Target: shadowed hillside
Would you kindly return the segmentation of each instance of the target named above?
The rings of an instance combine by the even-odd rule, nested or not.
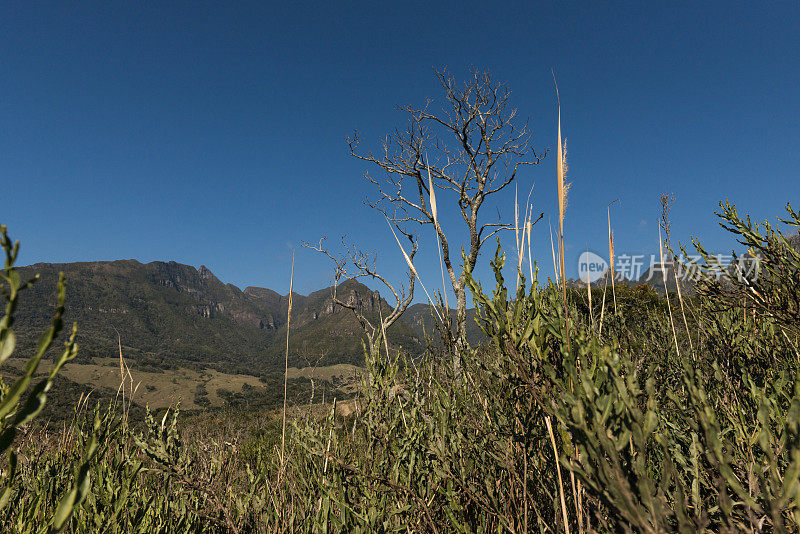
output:
[[[126,358],[136,368],[152,371],[177,367],[212,368],[226,372],[260,375],[283,370],[288,297],[266,288],[248,287],[243,291],[231,284],[224,284],[206,267],[197,268],[172,262],[153,262],[146,264],[133,260],[56,264],[40,263],[19,269],[23,278],[30,278],[39,273],[41,279],[21,296],[16,327],[28,344],[21,347],[25,352],[33,349],[34,334],[46,325],[55,300],[53,291],[59,272],[63,270],[68,281],[68,301],[64,319],[67,323],[80,322],[81,361],[118,355],[117,332],[120,337]],[[290,344],[290,365],[298,367],[362,362],[361,328],[351,312],[333,304],[331,287],[305,296],[294,294]],[[388,309],[377,293],[357,282],[347,281],[339,287],[339,297],[349,303],[357,303],[370,314],[378,314],[378,302]],[[418,354],[424,349],[421,331],[399,322],[388,331],[389,344],[395,349],[401,346],[410,354]]]

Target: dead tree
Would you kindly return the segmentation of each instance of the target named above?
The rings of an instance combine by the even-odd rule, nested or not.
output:
[[[379,155],[359,153],[359,137],[357,131],[348,141],[352,155],[377,167],[383,176],[378,179],[365,172],[365,178],[377,187],[378,197],[371,205],[393,223],[432,225],[438,237],[445,270],[456,298],[455,345],[453,364],[455,373],[460,373],[460,354],[466,346],[466,311],[467,301],[466,270],[474,268],[483,244],[503,229],[514,229],[514,224],[487,221],[479,215],[487,199],[513,183],[521,166],[540,163],[545,154],[538,155],[532,147],[527,121],[519,123],[516,109],[509,105],[510,92],[506,85],[494,82],[489,73],[474,71],[466,83],[460,86],[443,70],[436,73],[445,95],[437,107],[431,99],[422,109],[410,105],[399,108],[409,115],[408,126],[403,130],[397,130],[385,138]],[[469,241],[464,247],[452,246],[449,233],[441,225],[441,212],[457,207],[468,231]],[[439,216],[435,218],[431,209],[428,172],[437,197]],[[459,247],[465,256],[465,264],[459,265]]]
[[[370,253],[364,252],[352,244],[348,245],[342,237],[342,253],[335,255],[324,246],[325,236],[315,245],[304,243],[305,247],[315,250],[330,258],[335,267],[332,294],[333,303],[352,312],[359,322],[365,334],[370,356],[376,355],[380,350],[381,343],[385,343],[388,352],[388,340],[384,337],[389,328],[398,320],[412,302],[416,278],[412,272],[408,273],[408,285],[402,284],[396,287],[377,271],[375,264],[377,256],[374,252]],[[347,302],[339,298],[338,291],[340,284],[347,280],[356,280],[360,278],[369,278],[382,284],[392,296],[395,302],[384,316],[383,311],[383,301],[379,296],[378,303],[378,317],[369,317],[365,310],[354,303]],[[412,261],[418,250],[418,243],[414,235],[403,231],[398,225],[397,230],[411,242],[409,257]]]

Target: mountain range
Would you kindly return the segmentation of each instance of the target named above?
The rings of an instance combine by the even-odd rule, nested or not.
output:
[[[687,268],[679,269],[677,281],[675,275],[675,266],[672,262],[656,263],[648,266],[644,260],[650,260],[646,255],[640,257],[636,272],[643,270],[642,274],[635,278],[625,277],[622,272],[630,269],[630,264],[626,267],[617,264],[615,271],[615,283],[634,287],[648,284],[658,293],[665,294],[665,285],[668,292],[676,292],[678,283],[683,294],[694,294],[695,290],[694,283]],[[606,269],[600,277],[591,283],[592,287],[603,289],[611,284],[611,269]],[[788,245],[800,252],[800,233],[785,237]],[[567,279],[567,287],[579,289],[586,289],[586,282],[579,279]],[[745,252],[740,258],[747,260],[752,257]],[[725,257],[729,261],[733,258],[727,255],[721,260],[725,265]]]
[[[80,361],[89,362],[96,358],[112,357],[118,355],[118,338],[128,362],[143,372],[178,368],[213,369],[222,372],[275,377],[284,368],[288,296],[264,287],[247,287],[243,290],[221,281],[204,265],[198,268],[173,262],[152,262],[144,264],[134,260],[67,263],[39,263],[18,269],[24,280],[39,274],[40,280],[22,293],[15,321],[20,356],[30,354],[39,335],[47,326],[55,303],[55,289],[59,271],[67,277],[67,298],[64,320],[67,325],[75,321],[79,324]],[[333,304],[333,288],[328,287],[305,295],[293,294],[293,310],[289,341],[289,366],[299,367],[363,363],[362,328],[351,311]],[[432,310],[427,304],[415,304],[386,332],[390,347],[412,356],[422,353],[427,345],[426,336],[436,336]],[[368,317],[377,321],[380,306],[385,315],[389,306],[379,293],[354,280],[347,280],[338,287],[339,298],[362,309]],[[475,310],[468,310],[468,342],[480,343],[482,335],[475,321]],[[661,272],[650,282],[655,290],[664,293]],[[645,271],[638,281],[625,281],[629,285],[642,285],[651,277]],[[668,266],[667,289],[675,291],[675,280]],[[789,237],[789,245],[800,249],[800,236]],[[692,293],[691,281],[681,281],[682,291]],[[585,288],[585,282],[568,280],[569,287]],[[606,276],[593,283],[593,287],[603,288]]]
[[[29,354],[38,335],[47,325],[55,303],[55,289],[59,272],[64,272],[67,280],[67,302],[64,317],[65,324],[78,322],[81,361],[118,355],[118,336],[127,360],[139,369],[150,371],[180,367],[215,369],[219,371],[261,376],[282,371],[284,365],[288,296],[263,287],[240,288],[221,282],[205,265],[198,268],[173,262],[153,262],[144,264],[133,260],[69,263],[39,263],[18,269],[24,280],[39,273],[41,279],[21,294],[15,325],[20,343],[19,355]],[[334,304],[330,287],[306,295],[294,294],[289,344],[289,365],[297,367],[363,363],[362,328],[351,311]],[[435,334],[429,305],[417,304],[410,307],[402,318],[386,332],[390,346],[414,357],[426,348],[425,335]],[[338,287],[338,297],[349,304],[356,304],[370,317],[377,319],[380,305],[384,315],[390,308],[377,292],[356,281],[348,280]],[[470,317],[470,336],[473,340],[481,336],[477,326]]]

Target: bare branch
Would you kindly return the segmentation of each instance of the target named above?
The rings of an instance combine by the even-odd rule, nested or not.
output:
[[[528,121],[519,121],[518,110],[510,105],[511,92],[506,85],[494,81],[488,72],[473,71],[465,83],[458,85],[444,69],[435,73],[440,83],[444,98],[438,102],[428,99],[423,107],[406,105],[399,108],[408,118],[405,127],[396,129],[382,140],[379,154],[359,151],[359,137],[357,131],[347,140],[351,155],[377,168],[380,172],[378,178],[365,173],[365,179],[376,187],[378,197],[367,203],[382,214],[393,224],[413,223],[433,226],[442,252],[442,260],[457,300],[457,334],[461,343],[465,345],[466,319],[466,270],[474,268],[480,249],[487,239],[514,226],[502,223],[487,223],[481,220],[481,208],[489,197],[503,190],[515,181],[523,167],[540,163],[548,152],[538,153],[531,147],[532,136]],[[450,243],[444,231],[431,212],[428,173],[433,187],[438,189],[439,205],[449,201],[458,208],[469,235],[468,244],[463,248],[467,263],[457,272],[458,259],[450,258]]]
[[[333,254],[323,245],[327,237],[322,237],[316,245],[306,242],[300,244],[305,247],[318,252],[329,258],[334,265],[334,283],[331,289],[335,312],[335,306],[350,310],[359,322],[364,330],[371,353],[378,346],[381,334],[392,326],[412,302],[416,278],[412,272],[406,273],[409,279],[407,285],[401,283],[397,288],[376,270],[377,253],[366,252],[346,242],[344,237],[340,238],[342,251],[338,256]],[[360,278],[369,278],[380,282],[394,298],[394,304],[386,315],[380,313],[381,319],[376,323],[357,302],[348,302],[340,298],[338,291],[340,285],[349,279],[355,281]],[[415,235],[398,226],[398,230],[413,244],[408,256],[413,260],[418,250],[418,241]],[[379,297],[377,305],[382,308],[385,303],[378,292]]]

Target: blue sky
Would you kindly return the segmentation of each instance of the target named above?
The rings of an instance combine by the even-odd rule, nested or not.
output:
[[[473,67],[489,70],[512,89],[512,104],[531,120],[536,150],[556,146],[556,108],[551,69],[557,73],[562,105],[562,128],[568,140],[572,187],[566,225],[568,275],[576,276],[578,255],[585,249],[606,252],[606,203],[621,198],[613,213],[617,253],[649,253],[657,250],[658,194],[664,190],[674,193],[673,240],[698,235],[711,250],[729,251],[733,244],[712,213],[725,197],[758,220],[779,215],[788,200],[800,206],[800,4],[736,2],[526,3],[289,3],[40,3],[4,2],[0,7],[0,219],[23,244],[22,263],[121,259],[168,260],[209,267],[222,281],[287,290],[292,247],[297,253],[295,287],[303,293],[331,283],[330,264],[298,244],[342,235],[379,255],[379,266],[394,280],[401,276],[403,260],[383,220],[362,202],[376,193],[361,177],[368,165],[349,156],[344,137],[359,129],[365,150],[378,149],[380,137],[407,121],[396,106],[442,100],[433,69],[446,66],[458,81]],[[534,210],[556,213],[555,156],[520,174],[520,191],[533,187]],[[440,276],[430,228],[424,228],[418,268],[430,288]],[[546,277],[553,271],[546,222],[534,229],[534,252]],[[486,217],[513,216],[513,189],[485,208]],[[459,219],[440,196],[443,224],[455,230]],[[494,246],[488,247],[481,261],[483,274]]]

